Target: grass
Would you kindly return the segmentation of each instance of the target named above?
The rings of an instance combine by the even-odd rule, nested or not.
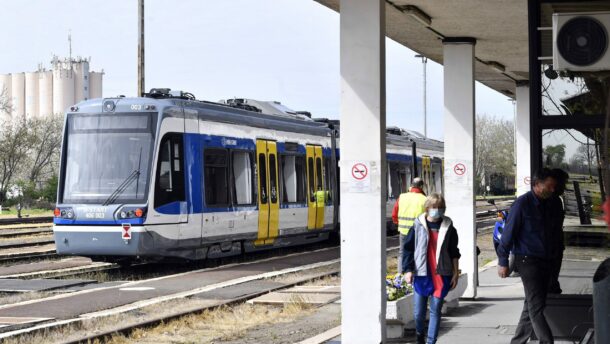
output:
[[[29,209],[22,209],[21,213],[22,217],[45,216],[53,216],[53,210],[36,208]],[[12,218],[17,217],[17,211],[15,206],[11,206],[9,211],[6,211],[4,206],[0,214],[0,218]]]
[[[137,329],[128,336],[118,335],[113,336],[107,343],[116,344],[122,344],[138,342],[145,343],[208,343],[217,341],[234,340],[243,337],[249,328],[262,325],[290,322],[296,318],[309,313],[314,307],[300,299],[296,298],[283,306],[277,306],[242,304],[234,306],[222,306],[216,309],[208,310],[198,314],[190,315],[147,329]]]

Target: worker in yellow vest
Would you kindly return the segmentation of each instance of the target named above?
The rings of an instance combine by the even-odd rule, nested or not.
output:
[[[321,186],[318,186],[318,189],[315,194],[316,203],[316,207],[320,208],[324,208],[327,200],[328,200],[329,196],[329,195],[328,191],[324,191]]]
[[[425,212],[425,205],[426,197],[423,191],[424,185],[422,178],[413,178],[409,192],[401,194],[395,204],[392,214],[393,222],[398,225],[398,227],[400,242],[398,258],[398,273],[402,273],[402,265],[403,243],[409,231],[414,224],[415,219],[420,215]]]

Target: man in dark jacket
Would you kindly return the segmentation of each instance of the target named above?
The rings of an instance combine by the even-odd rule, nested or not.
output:
[[[543,169],[533,177],[533,190],[517,198],[510,210],[509,214],[497,252],[499,261],[498,273],[501,278],[506,278],[508,274],[508,259],[511,249],[515,256],[515,265],[520,274],[524,288],[525,294],[524,307],[514,336],[510,344],[520,344],[528,341],[533,331],[539,339],[539,343],[554,343],[553,336],[543,313],[546,306],[546,301],[551,272],[553,253],[549,246],[554,234],[562,224],[561,217],[563,210],[553,198],[553,194],[557,185],[557,179],[549,169]]]
[[[557,203],[556,207],[562,211],[557,214],[559,224],[552,233],[552,238],[550,242],[551,258],[551,274],[548,292],[552,294],[561,294],[562,292],[559,281],[559,276],[562,264],[563,257],[563,253],[565,249],[564,241],[563,224],[565,217],[565,207],[563,195],[564,194],[569,176],[566,172],[561,169],[556,168],[551,171],[557,180],[557,185],[552,200]]]

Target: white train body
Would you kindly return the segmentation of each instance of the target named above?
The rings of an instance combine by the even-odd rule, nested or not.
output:
[[[54,235],[58,253],[107,259],[177,257],[192,259],[215,258],[263,249],[321,241],[339,229],[338,130],[330,124],[288,116],[268,115],[218,104],[175,98],[156,99],[146,98],[93,99],[73,106],[66,116],[57,209],[54,224]],[[406,189],[413,165],[410,140],[394,135],[388,142],[388,219],[397,194]],[[427,156],[417,158],[420,171],[436,171],[430,191],[442,191],[442,146],[432,145]]]

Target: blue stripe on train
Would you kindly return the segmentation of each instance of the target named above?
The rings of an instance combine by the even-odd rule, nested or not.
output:
[[[145,220],[144,218],[138,218],[119,220],[81,220],[79,219],[73,220],[58,218],[54,218],[53,223],[57,225],[121,225],[127,223],[133,225],[143,225]]]
[[[256,148],[256,144],[254,140],[235,137],[186,133],[184,137],[186,172],[185,185],[187,205],[187,212],[190,214],[220,212],[246,211],[257,210],[257,205],[246,206],[226,207],[206,207],[203,200],[204,190],[204,185],[202,184],[203,164],[203,150],[207,148],[219,148],[244,150],[255,152]],[[163,214],[174,215],[180,214],[180,208],[178,202],[154,209],[158,212]],[[411,162],[411,156],[398,154],[389,153],[387,156],[388,161]],[[306,208],[307,204],[304,203],[300,204],[281,204],[280,209],[299,208]],[[284,142],[277,142],[278,153],[282,153],[286,152]],[[304,145],[297,145],[297,153],[302,154],[306,154],[306,150]],[[322,156],[331,157],[331,148],[324,147]],[[337,158],[339,155],[339,150],[337,149]]]

